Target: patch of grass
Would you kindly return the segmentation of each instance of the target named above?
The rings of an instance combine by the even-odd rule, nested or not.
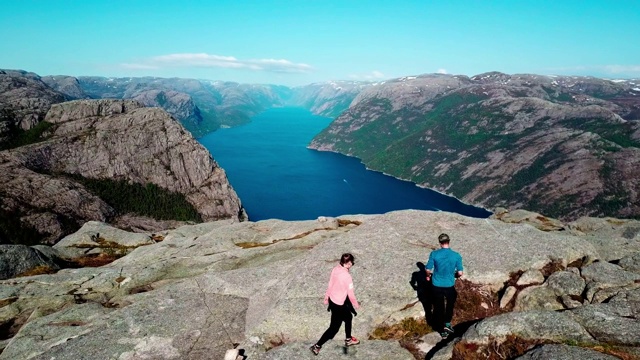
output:
[[[271,242],[264,243],[254,242],[240,242],[236,244],[235,245],[243,249],[248,249],[260,247],[264,247],[274,244]]]
[[[456,281],[455,287],[458,294],[454,309],[453,323],[461,323],[481,319],[499,314],[506,311],[500,308],[498,294],[488,291],[481,286],[464,279],[460,279]]]
[[[99,267],[110,263],[116,260],[122,256],[116,256],[102,253],[95,255],[89,255],[83,256],[70,260],[67,265],[71,268],[92,267]]]
[[[586,255],[585,257],[580,258],[568,263],[567,268],[572,267],[574,267],[580,269],[586,263],[587,259]]]
[[[540,270],[544,277],[547,278],[552,274],[558,271],[561,271],[566,269],[563,265],[561,260],[557,259],[553,259],[548,263]]]
[[[609,344],[601,344],[595,345],[591,343],[584,343],[578,342],[574,340],[564,341],[564,344],[571,346],[586,348],[594,350],[599,352],[617,357],[623,360],[637,360],[638,358],[636,354],[631,354],[623,347],[615,345]]]
[[[280,334],[273,334],[268,336],[264,344],[265,346],[265,350],[268,351],[272,349],[283,345],[291,341],[282,333],[278,333]]]
[[[139,286],[133,288],[129,290],[129,294],[137,294],[147,292],[154,290],[154,289],[150,284],[147,284]]]
[[[395,340],[419,338],[433,331],[424,318],[417,319],[410,317],[402,320],[398,323],[394,324],[382,324],[374,329],[369,335],[368,340],[388,340],[393,339]]]
[[[617,357],[622,360],[638,360],[638,356],[636,354],[632,354],[628,352],[623,348],[614,345],[606,344],[602,344],[604,345],[588,346],[587,347],[599,352]]]
[[[382,324],[374,329],[369,335],[368,340],[398,340],[401,346],[411,352],[416,359],[424,359],[424,354],[415,345],[417,340],[427,334],[433,331],[424,318],[417,319],[410,317],[402,320],[398,323],[394,324]]]
[[[36,267],[16,275],[15,277],[23,277],[39,275],[46,274],[52,274],[57,272],[58,270],[55,269],[47,265],[41,265]]]
[[[11,304],[18,300],[18,297],[14,297],[16,296],[7,298],[3,299],[0,299],[0,308]]]
[[[338,225],[340,227],[344,227],[350,225],[354,225],[358,226],[362,224],[362,222],[353,220],[341,219],[337,219]]]

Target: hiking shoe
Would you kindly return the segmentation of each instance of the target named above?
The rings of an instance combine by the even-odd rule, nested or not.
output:
[[[446,339],[448,337],[450,333],[446,331],[442,331],[441,333],[440,331],[440,337],[441,335],[442,339]]]
[[[313,355],[318,355],[321,349],[321,347],[316,344],[315,344],[310,347],[310,351],[313,353],[315,354]]]
[[[448,324],[445,324],[444,328],[444,332],[449,332],[447,333],[453,334],[455,332],[451,325],[452,324],[446,323]]]
[[[360,343],[360,341],[354,337],[352,337],[345,340],[345,346],[347,346],[356,345]]]

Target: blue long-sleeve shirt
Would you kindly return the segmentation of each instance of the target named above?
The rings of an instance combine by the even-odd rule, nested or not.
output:
[[[432,285],[439,287],[451,287],[455,285],[455,274],[459,271],[463,271],[462,258],[460,254],[449,248],[442,248],[431,252],[427,263],[425,267],[428,270],[432,271]]]

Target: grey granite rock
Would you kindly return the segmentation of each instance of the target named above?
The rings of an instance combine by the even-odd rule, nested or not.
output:
[[[496,338],[501,338],[511,335],[525,339],[538,340],[546,340],[554,342],[574,342],[586,344],[593,344],[597,342],[583,326],[570,315],[562,312],[558,312],[537,310],[507,313],[484,319],[471,327],[463,336],[462,340],[479,344],[488,344],[491,337]]]
[[[585,287],[585,280],[581,276],[570,271],[559,271],[550,275],[546,282],[549,287],[554,290],[555,294],[559,296],[566,295],[581,297]]]
[[[564,308],[563,304],[559,300],[558,302],[559,297],[552,288],[545,285],[539,286],[531,286],[521,290],[516,299],[514,310],[518,311],[533,310],[559,310]]]
[[[640,274],[640,252],[637,252],[637,253],[625,256],[619,261],[618,265],[627,271],[634,272]]]
[[[247,304],[247,299],[211,293],[199,286],[197,278],[148,293],[131,295],[133,303],[121,308],[110,308],[91,302],[67,308],[53,314],[34,319],[25,326],[0,356],[4,360],[22,358],[38,359],[65,358],[84,358],[90,354],[91,358],[108,359],[114,357],[118,359],[137,359],[150,358],[173,359],[221,359],[226,351],[242,339],[244,328],[244,314]]]
[[[539,346],[516,358],[520,360],[573,360],[577,359],[584,360],[614,360],[619,358],[617,357],[593,350],[579,347],[560,344],[550,344]]]
[[[632,301],[614,301],[607,303],[586,305],[571,311],[570,315],[578,322],[598,341],[609,344],[633,346],[640,346],[640,309],[640,302]]]
[[[525,286],[542,284],[545,280],[544,276],[540,270],[534,269],[532,270],[528,270],[523,273],[518,279],[519,280],[515,283],[520,286]]]
[[[640,274],[635,273],[623,270],[620,266],[606,262],[597,262],[582,268],[581,273],[587,283],[586,299],[593,303],[601,302],[615,295],[620,291],[626,288],[633,288],[639,286],[640,278]]]

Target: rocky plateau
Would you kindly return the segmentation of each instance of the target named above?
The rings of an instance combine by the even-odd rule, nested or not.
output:
[[[354,320],[354,335],[363,341],[345,355],[338,340],[327,343],[319,356],[329,359],[468,359],[507,358],[540,359],[636,359],[640,354],[640,222],[633,220],[583,218],[568,224],[527,211],[503,212],[490,219],[469,218],[452,213],[407,210],[378,215],[352,215],[306,221],[263,220],[258,222],[227,220],[184,226],[156,233],[129,233],[100,222],[90,222],[46,251],[50,260],[111,251],[118,246],[126,249],[128,254],[105,266],[58,270],[55,274],[15,277],[0,282],[0,359],[222,359],[234,348],[246,359],[315,358],[307,349],[328,326],[329,316],[322,301],[329,273],[343,252],[352,252],[357,260],[352,272],[361,308]],[[464,256],[465,276],[456,283],[459,294],[454,321],[455,335],[445,340],[429,330],[412,336],[400,331],[387,338],[375,334],[381,329],[424,319],[424,312],[410,283],[418,261],[425,262],[443,231],[452,237],[452,246]]]

